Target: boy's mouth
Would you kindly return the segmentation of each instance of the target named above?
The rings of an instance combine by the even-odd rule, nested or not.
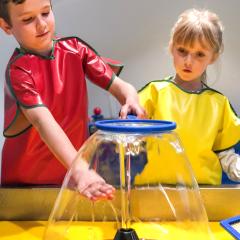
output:
[[[37,37],[42,37],[46,36],[49,32],[43,32],[45,33],[38,34]]]

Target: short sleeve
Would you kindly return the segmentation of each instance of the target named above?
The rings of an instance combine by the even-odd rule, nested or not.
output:
[[[88,79],[93,83],[104,89],[108,90],[108,89],[111,85],[112,82],[115,77],[115,74],[111,67],[105,62],[103,58],[101,58],[96,51],[84,42],[84,43],[79,40],[77,44],[78,53],[80,57],[80,59],[83,59],[83,65],[84,71]],[[121,72],[117,69],[120,68],[112,62],[112,67],[116,66],[115,67],[114,71],[115,70],[117,74]],[[109,58],[108,61],[110,60]]]
[[[232,147],[237,143],[240,141],[240,120],[233,110],[227,98],[225,98],[223,114],[222,119],[222,125],[218,132],[217,136],[214,143],[213,150],[216,151],[220,151],[225,150]]]
[[[117,60],[104,57],[101,57],[104,62],[108,64],[114,73],[115,74],[118,76],[119,76],[124,66],[121,62]]]
[[[7,76],[5,85],[4,90],[5,97],[4,102],[4,131],[3,133],[5,137],[12,137],[20,134],[30,127],[31,125],[26,118],[22,113],[19,107],[20,106],[27,108],[32,108],[30,107],[36,106],[43,105],[41,98],[38,92],[35,87],[34,81],[29,73],[23,69],[12,65],[11,69],[8,69],[6,75]]]
[[[10,68],[9,74],[9,78],[7,80],[7,84],[9,89],[12,94],[16,99],[16,100],[21,106],[26,107],[31,107],[36,105],[40,105],[42,104],[42,100],[40,96],[33,80],[30,73],[26,70],[18,67],[17,66],[13,66],[11,70]]]

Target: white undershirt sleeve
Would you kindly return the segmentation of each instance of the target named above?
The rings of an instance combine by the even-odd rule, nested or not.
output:
[[[240,155],[236,154],[233,148],[230,149],[225,151],[223,151],[217,154],[221,163],[223,171],[226,173],[230,180],[235,181],[239,181],[240,183]]]

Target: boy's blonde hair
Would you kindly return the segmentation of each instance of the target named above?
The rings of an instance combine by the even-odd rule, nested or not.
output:
[[[208,44],[213,50],[216,55],[219,55],[223,50],[223,37],[222,39],[223,31],[223,27],[218,17],[215,13],[205,10],[189,9],[180,15],[177,21],[172,29],[171,36],[169,44],[171,50],[175,43],[180,44],[193,46],[193,45],[196,40],[200,42],[204,48],[204,42],[207,42]]]

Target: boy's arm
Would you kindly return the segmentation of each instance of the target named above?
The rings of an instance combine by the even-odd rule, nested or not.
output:
[[[52,115],[46,107],[37,107],[29,109],[21,108],[23,113],[28,120],[36,129],[40,135],[41,139],[43,140],[50,150],[61,163],[68,169],[71,165],[71,164],[76,156],[77,152],[64,132]]]
[[[65,133],[60,126],[55,120],[49,110],[45,107],[39,107],[31,108],[27,109],[22,107],[21,109],[23,113],[30,123],[35,127],[39,134],[41,138],[58,160],[68,169],[69,169],[77,154],[76,150]],[[89,169],[89,165],[85,161],[81,160],[82,161],[78,161],[78,170],[75,176],[73,176],[76,182],[79,192],[92,200],[96,200],[100,198],[112,198],[113,191],[114,191],[113,187],[105,183],[105,181],[94,171]]]
[[[109,89],[109,91],[119,102],[122,106],[120,113],[120,117],[122,118],[126,118],[128,113],[136,114],[138,118],[145,118],[145,113],[144,109],[140,106],[137,92],[134,87],[130,84],[122,80],[118,77],[115,77],[114,80]]]

